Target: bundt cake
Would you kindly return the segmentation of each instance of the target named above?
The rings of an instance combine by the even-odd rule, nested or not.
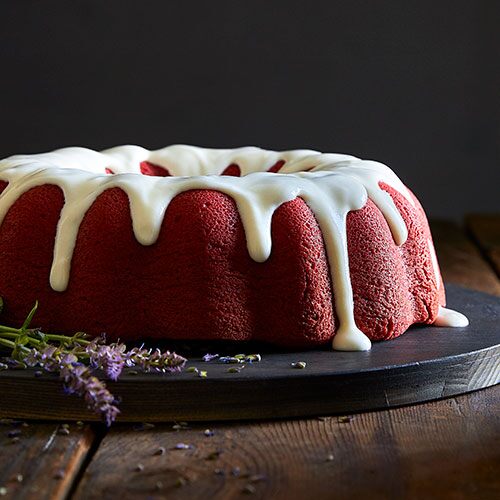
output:
[[[308,347],[332,342],[335,350],[368,350],[372,341],[396,338],[415,323],[466,326],[466,317],[445,308],[445,293],[426,217],[417,199],[385,164],[340,154],[324,154],[310,150],[275,152],[252,147],[220,151],[176,144],[153,152],[137,146],[121,146],[101,152],[73,147],[44,154],[12,156],[0,162],[0,295],[5,301],[4,320],[20,323],[36,299],[40,302],[36,325],[48,331],[66,333],[80,331],[128,340],[149,338],[192,339],[260,340],[288,347]]]

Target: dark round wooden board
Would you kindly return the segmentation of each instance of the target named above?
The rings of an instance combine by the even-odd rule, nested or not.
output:
[[[259,363],[249,364],[239,373],[227,373],[229,365],[214,361],[205,364],[199,357],[189,361],[187,366],[195,366],[208,372],[207,379],[188,372],[172,375],[144,374],[124,374],[118,382],[108,382],[108,386],[121,400],[119,421],[169,421],[273,418],[344,413],[416,403],[460,394],[494,385],[500,381],[500,298],[452,285],[447,288],[448,306],[467,314],[471,326],[463,328],[412,327],[406,334],[392,341],[376,343],[370,352],[335,352],[328,349],[298,352],[259,351],[264,359]],[[48,374],[36,379],[32,370],[0,371],[0,417],[69,420],[93,420],[98,418],[89,412],[78,398],[64,394],[59,379]],[[295,369],[290,366],[294,361],[306,361],[306,369]],[[241,347],[235,343],[233,354],[241,351]]]

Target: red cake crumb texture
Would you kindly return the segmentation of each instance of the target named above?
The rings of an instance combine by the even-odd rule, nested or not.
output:
[[[63,191],[55,185],[40,185],[21,195],[13,204],[0,227],[0,294],[5,300],[4,321],[19,325],[36,300],[41,304],[35,322],[45,330],[69,334],[79,330],[95,335],[106,332],[109,337],[125,340],[149,338],[259,340],[289,347],[308,347],[330,342],[338,326],[335,310],[335,299],[321,230],[312,211],[300,197],[285,203],[275,211],[272,221],[272,254],[266,262],[258,263],[249,256],[244,229],[234,200],[228,195],[209,189],[187,191],[176,196],[167,209],[158,240],[151,246],[140,245],[133,234],[128,196],[119,188],[106,189],[96,200],[86,214],[80,227],[72,260],[69,285],[64,292],[53,291],[49,282],[57,226],[64,201]],[[390,186],[380,185],[392,197],[408,228],[408,240],[397,247],[386,220],[370,199],[363,208],[349,213],[347,219],[347,240],[356,325],[373,341],[398,337],[413,323],[432,323],[445,299],[440,276],[437,284],[428,241],[431,237],[425,214],[415,197],[415,206]],[[166,168],[143,161],[140,168],[144,175],[170,176]],[[240,167],[231,164],[222,175],[240,176]],[[279,162],[269,170],[277,172],[285,162]],[[0,193],[8,185],[0,182]]]

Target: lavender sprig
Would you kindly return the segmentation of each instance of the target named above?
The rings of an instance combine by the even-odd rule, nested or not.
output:
[[[70,353],[66,353],[60,348],[53,346],[47,346],[41,351],[37,349],[31,349],[29,354],[23,359],[27,366],[32,367],[38,366],[49,372],[59,373],[59,377],[63,381],[64,389],[67,394],[75,394],[83,398],[87,404],[88,409],[100,415],[109,427],[120,412],[116,405],[117,401],[107,388],[104,382],[100,380],[92,374],[92,369],[78,361],[78,357],[74,354]]]
[[[146,372],[154,371],[159,372],[166,373],[168,372],[173,373],[181,371],[184,367],[186,360],[185,358],[173,352],[167,351],[163,352],[158,349],[144,349],[142,345],[141,347],[132,349],[125,353],[125,362],[128,367],[137,367]]]
[[[85,351],[89,357],[91,366],[104,371],[107,377],[113,380],[117,380],[125,366],[138,368],[145,372],[149,372],[154,371],[164,373],[181,371],[187,360],[173,352],[167,351],[163,352],[158,349],[145,349],[144,346],[132,348],[131,350],[127,351],[126,345],[122,343],[116,343],[106,344],[104,335],[93,340],[86,346]]]
[[[39,367],[48,372],[58,373],[68,394],[75,394],[84,398],[89,409],[101,415],[108,426],[114,421],[120,412],[116,405],[117,401],[107,388],[105,383],[94,375],[94,370],[102,370],[108,379],[116,381],[122,373],[124,367],[135,367],[145,372],[154,371],[164,373],[181,371],[187,360],[173,352],[156,349],[146,349],[142,346],[128,350],[124,343],[107,343],[104,335],[91,340],[85,333],[79,332],[72,336],[50,334],[46,334],[37,329],[30,329],[30,324],[39,304],[37,302],[28,315],[20,329],[0,325],[0,345],[10,350],[10,356],[5,358],[0,363],[0,369],[14,368]],[[3,307],[3,302],[0,296],[0,314]]]

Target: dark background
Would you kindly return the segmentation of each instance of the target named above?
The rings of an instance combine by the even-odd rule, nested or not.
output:
[[[500,1],[283,1],[164,1],[0,0],[0,158],[14,153],[37,152],[70,145],[83,145],[97,149],[130,142],[156,149],[171,143],[189,143],[213,147],[231,147],[250,144],[276,149],[304,147],[330,152],[343,152],[387,162],[417,194],[431,215],[459,217],[464,212],[500,209]]]

